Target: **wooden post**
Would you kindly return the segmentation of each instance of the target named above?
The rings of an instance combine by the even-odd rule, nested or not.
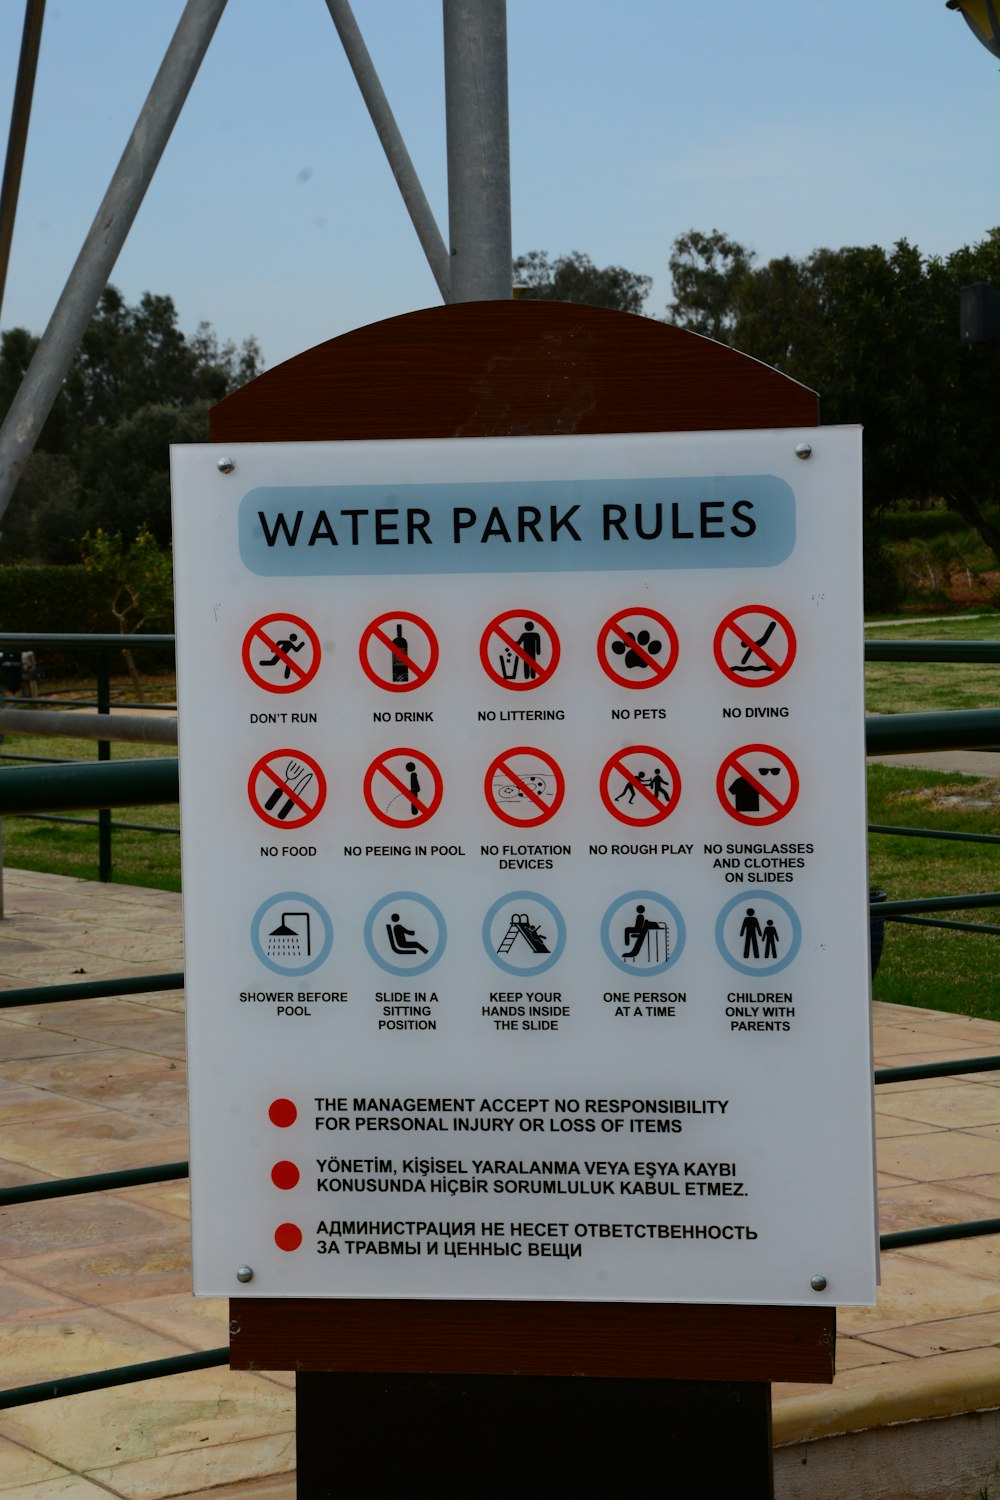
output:
[[[543,1302],[391,1301],[245,1298],[231,1302],[231,1361],[233,1368],[297,1370],[300,1494],[310,1500],[343,1492],[347,1472],[374,1493],[509,1494],[514,1488],[611,1495],[659,1473],[666,1493],[681,1495],[734,1488],[747,1500],[771,1495],[770,1381],[830,1382],[834,1373],[834,1311],[828,1308]],[[644,318],[584,306],[530,301],[467,303],[412,313],[344,334],[266,373],[215,407],[210,431],[215,442],[444,438],[804,427],[819,421],[816,395],[779,372],[705,338]]]

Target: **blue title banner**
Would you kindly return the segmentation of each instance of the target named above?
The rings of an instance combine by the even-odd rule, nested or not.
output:
[[[251,489],[240,502],[238,517],[240,555],[247,569],[262,576],[382,575],[770,567],[787,560],[795,544],[795,497],[788,483],[775,475],[510,481],[389,485],[270,486]]]

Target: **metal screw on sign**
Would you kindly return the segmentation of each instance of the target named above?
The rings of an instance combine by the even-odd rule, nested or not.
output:
[[[242,1283],[248,1283],[253,1279],[254,1273],[253,1269],[247,1265],[242,1265],[237,1268],[236,1275],[238,1281]]]
[[[801,460],[805,460],[811,457],[812,452],[812,448],[810,444],[806,442],[801,442],[796,445],[794,451],[796,456]]]
[[[222,457],[217,462],[217,467],[220,472],[224,474],[231,474],[235,469],[235,461],[228,457]]]
[[[827,1278],[821,1274],[817,1274],[811,1277],[810,1284],[811,1288],[816,1291],[822,1291],[826,1289],[827,1285]]]

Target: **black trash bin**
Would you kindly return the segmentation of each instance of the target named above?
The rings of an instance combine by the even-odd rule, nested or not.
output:
[[[16,695],[20,695],[23,684],[23,670],[20,650],[6,649],[0,653],[0,679],[6,692]]]
[[[870,913],[870,951],[871,975],[873,980],[877,971],[882,953],[885,934],[885,918]],[[869,889],[869,902],[871,906],[887,900],[887,893],[883,890]]]

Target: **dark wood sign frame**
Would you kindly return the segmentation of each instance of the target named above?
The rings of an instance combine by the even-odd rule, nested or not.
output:
[[[579,305],[524,301],[459,304],[412,313],[347,333],[282,364],[218,404],[211,414],[211,437],[217,443],[544,435],[808,427],[819,422],[816,395],[783,374],[713,341],[653,320]],[[584,1422],[579,1376],[591,1377],[590,1398],[610,1402],[609,1383],[620,1382],[634,1416],[647,1409],[662,1423],[666,1390],[692,1392],[691,1382],[715,1382],[730,1395],[725,1425],[742,1432],[738,1418],[752,1408],[757,1480],[744,1464],[740,1495],[769,1494],[769,1381],[830,1382],[834,1375],[835,1317],[833,1308],[607,1303],[235,1298],[231,1303],[231,1366],[242,1369],[329,1372],[338,1406],[385,1398],[384,1379],[375,1395],[368,1377],[393,1377],[411,1421],[418,1422],[424,1396],[448,1377],[471,1377],[447,1387],[480,1442],[491,1377],[520,1376],[523,1397],[541,1376],[558,1409],[556,1386]],[[329,1449],[314,1454],[308,1435],[319,1388],[306,1377],[299,1382],[299,1471],[310,1500],[328,1493]],[[536,1479],[550,1466],[567,1478],[564,1456],[536,1436],[530,1446]],[[608,1450],[608,1484],[623,1480],[621,1447]],[[587,1432],[585,1474],[594,1482],[600,1466]],[[380,1472],[388,1494],[397,1474],[387,1458]],[[469,1476],[469,1492],[494,1493]],[[578,1493],[613,1493],[598,1486]]]

